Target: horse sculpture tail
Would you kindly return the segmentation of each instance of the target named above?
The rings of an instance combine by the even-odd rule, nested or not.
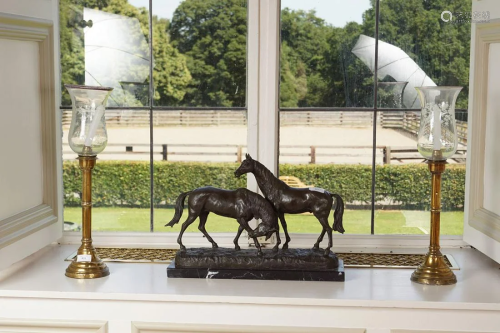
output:
[[[180,194],[176,201],[175,212],[173,219],[168,223],[164,226],[168,226],[172,227],[179,222],[180,219],[182,215],[184,207],[184,203],[185,199],[192,191],[187,191],[189,192],[184,192]]]
[[[343,222],[344,204],[343,200],[340,195],[336,194],[331,194],[331,196],[335,198],[336,203],[336,207],[333,215],[334,219],[333,230],[342,233],[346,232],[345,231],[343,227]]]

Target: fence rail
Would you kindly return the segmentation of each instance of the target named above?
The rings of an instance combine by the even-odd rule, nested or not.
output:
[[[233,157],[235,162],[241,163],[243,154],[246,150],[246,145],[211,144],[153,144],[153,155],[157,156],[161,154],[161,160],[168,161],[171,156],[222,156]],[[321,145],[310,146],[292,145],[281,145],[280,157],[306,157],[309,164],[318,164],[317,157],[354,157],[365,156],[367,150],[370,150],[369,154],[371,155],[372,146]],[[390,164],[395,161],[399,163],[404,163],[413,160],[424,160],[415,147],[376,146],[377,154],[382,157],[383,164]],[[149,144],[108,144],[108,149],[104,150],[100,155],[149,155]],[[467,150],[461,147],[450,159],[457,163],[465,163]],[[69,147],[66,143],[63,147],[63,153],[66,159],[70,158],[67,154],[74,154],[72,151],[64,149]],[[176,148],[185,148],[185,151],[172,150]],[[203,148],[198,151],[192,151],[193,148]],[[294,152],[288,152],[291,148]]]
[[[381,114],[381,118],[380,122],[382,127],[388,128],[401,129],[410,134],[415,136],[418,134],[420,123],[420,113],[411,111],[407,112],[394,112],[383,111]],[[459,120],[456,120],[457,134],[458,143],[467,146],[467,128],[468,130],[467,122]]]
[[[246,111],[242,110],[234,111],[209,110],[199,111],[154,111],[152,119],[154,126],[219,126],[224,125],[239,126],[243,126],[247,125],[247,116]],[[282,111],[280,114],[280,126],[346,126],[361,127],[373,125],[373,112],[341,112],[318,111],[290,112]],[[150,116],[149,111],[129,110],[107,110],[105,115],[106,119],[106,123],[108,127],[144,127],[149,126]],[[62,121],[63,127],[69,127],[71,123],[71,110],[63,110]]]
[[[166,112],[160,111],[153,111],[152,120],[154,126],[210,126],[233,125],[239,125],[244,126],[247,124],[246,111],[229,111],[208,110],[204,111],[170,111]],[[150,117],[149,111],[129,110],[107,110],[105,114],[107,127],[149,127]],[[71,110],[63,110],[62,121],[63,127],[69,127],[71,123]]]
[[[247,111],[241,110],[232,111],[228,110],[212,110],[190,111],[154,111],[152,116],[153,126],[160,126],[243,126],[247,126]],[[326,111],[296,111],[292,112],[280,111],[280,126],[339,126],[362,127],[373,125],[374,117],[372,112]],[[403,112],[387,111],[379,111],[378,120],[382,127],[402,130],[411,135],[416,135],[419,129],[420,119],[420,113],[412,111]],[[150,117],[149,111],[127,110],[106,110],[106,122],[108,127],[149,127]],[[467,145],[467,122],[457,119],[457,136],[460,144]],[[64,128],[68,128],[71,123],[71,110],[63,110],[62,123]]]

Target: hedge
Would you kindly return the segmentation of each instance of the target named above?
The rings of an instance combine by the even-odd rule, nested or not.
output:
[[[154,205],[173,205],[179,193],[203,186],[212,186],[229,189],[246,187],[246,177],[235,178],[234,172],[239,165],[235,163],[207,163],[154,161]],[[93,200],[96,207],[122,206],[133,207],[150,207],[150,173],[149,162],[137,161],[99,161],[94,169],[93,186]],[[364,165],[298,165],[286,164],[280,166],[280,174],[298,177],[306,184],[320,187],[341,195],[346,203],[363,204],[371,203],[371,167]],[[430,173],[426,164],[376,166],[376,200],[385,203],[397,204],[404,208],[429,209],[430,202]],[[444,209],[454,210],[463,207],[465,188],[465,167],[461,165],[449,165],[443,176],[442,204]],[[65,191],[64,202],[66,206],[80,206],[81,173],[77,162],[65,161],[63,168],[64,187]]]

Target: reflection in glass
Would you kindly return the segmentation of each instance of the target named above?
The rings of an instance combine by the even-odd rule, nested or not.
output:
[[[408,83],[407,81],[399,81],[395,82],[378,82],[378,108],[392,108],[399,109],[403,108],[403,99],[405,88]]]
[[[138,101],[127,91],[122,89],[120,82],[133,82],[141,85],[148,79],[150,62],[149,55],[149,45],[142,31],[141,23],[137,17],[130,17],[88,8],[83,9],[83,19],[91,24],[84,28],[85,62],[85,83],[89,85],[101,85],[113,87],[117,91],[112,97],[112,104],[119,105],[124,105],[126,100],[128,106],[140,106],[143,104]]]
[[[135,0],[136,7],[125,1],[116,3],[101,1],[60,0],[60,11],[61,79],[64,84],[82,84],[96,86],[106,86],[114,88],[107,106],[148,106],[148,99],[138,99],[127,89],[123,88],[121,82],[132,82],[138,85],[148,84],[149,78],[150,58],[148,36],[149,25],[148,0]],[[69,96],[62,90],[62,105],[70,105]]]
[[[406,94],[404,94],[403,103],[407,108],[419,108],[420,106],[418,98],[414,88],[424,85],[429,86],[434,86],[435,84],[432,80],[417,64],[411,57],[400,48],[392,44],[380,41],[378,43],[378,78],[382,80],[388,77],[392,78],[397,81],[407,82],[406,90]],[[361,35],[352,52],[368,66],[373,73],[375,69],[375,49],[376,41],[374,38],[363,35]]]
[[[337,0],[297,1],[281,0],[281,43],[280,66],[280,108],[301,107],[373,107],[373,74],[367,66],[353,53],[353,49],[362,34],[369,34],[374,35],[375,25],[375,10],[369,0],[348,1]]]
[[[457,108],[467,109],[468,89],[471,24],[465,22],[456,24],[442,21],[439,16],[443,11],[449,11],[451,2],[453,5],[453,13],[472,13],[472,0],[434,2],[424,1],[380,0],[379,37],[379,68],[381,74],[379,80],[388,74],[398,81],[410,81],[406,89],[404,104],[407,108],[420,109],[420,104],[414,87],[429,86],[464,86],[464,93],[460,95],[457,101]],[[415,68],[416,64],[433,83],[422,76],[418,79],[412,80],[404,73],[411,73]],[[400,59],[404,61],[398,61],[394,71],[389,72],[392,65],[386,66],[391,59]],[[387,44],[393,45],[386,49]]]

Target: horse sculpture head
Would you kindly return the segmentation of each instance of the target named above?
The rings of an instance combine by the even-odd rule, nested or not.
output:
[[[254,231],[254,236],[256,237],[260,237],[265,236],[266,238],[264,239],[268,240],[274,233],[278,231],[277,228],[273,227],[272,227],[263,223],[260,223]]]
[[[253,171],[254,169],[254,161],[251,156],[247,153],[246,155],[246,159],[244,160],[243,161],[238,169],[234,173],[236,177],[240,177],[242,175]]]

